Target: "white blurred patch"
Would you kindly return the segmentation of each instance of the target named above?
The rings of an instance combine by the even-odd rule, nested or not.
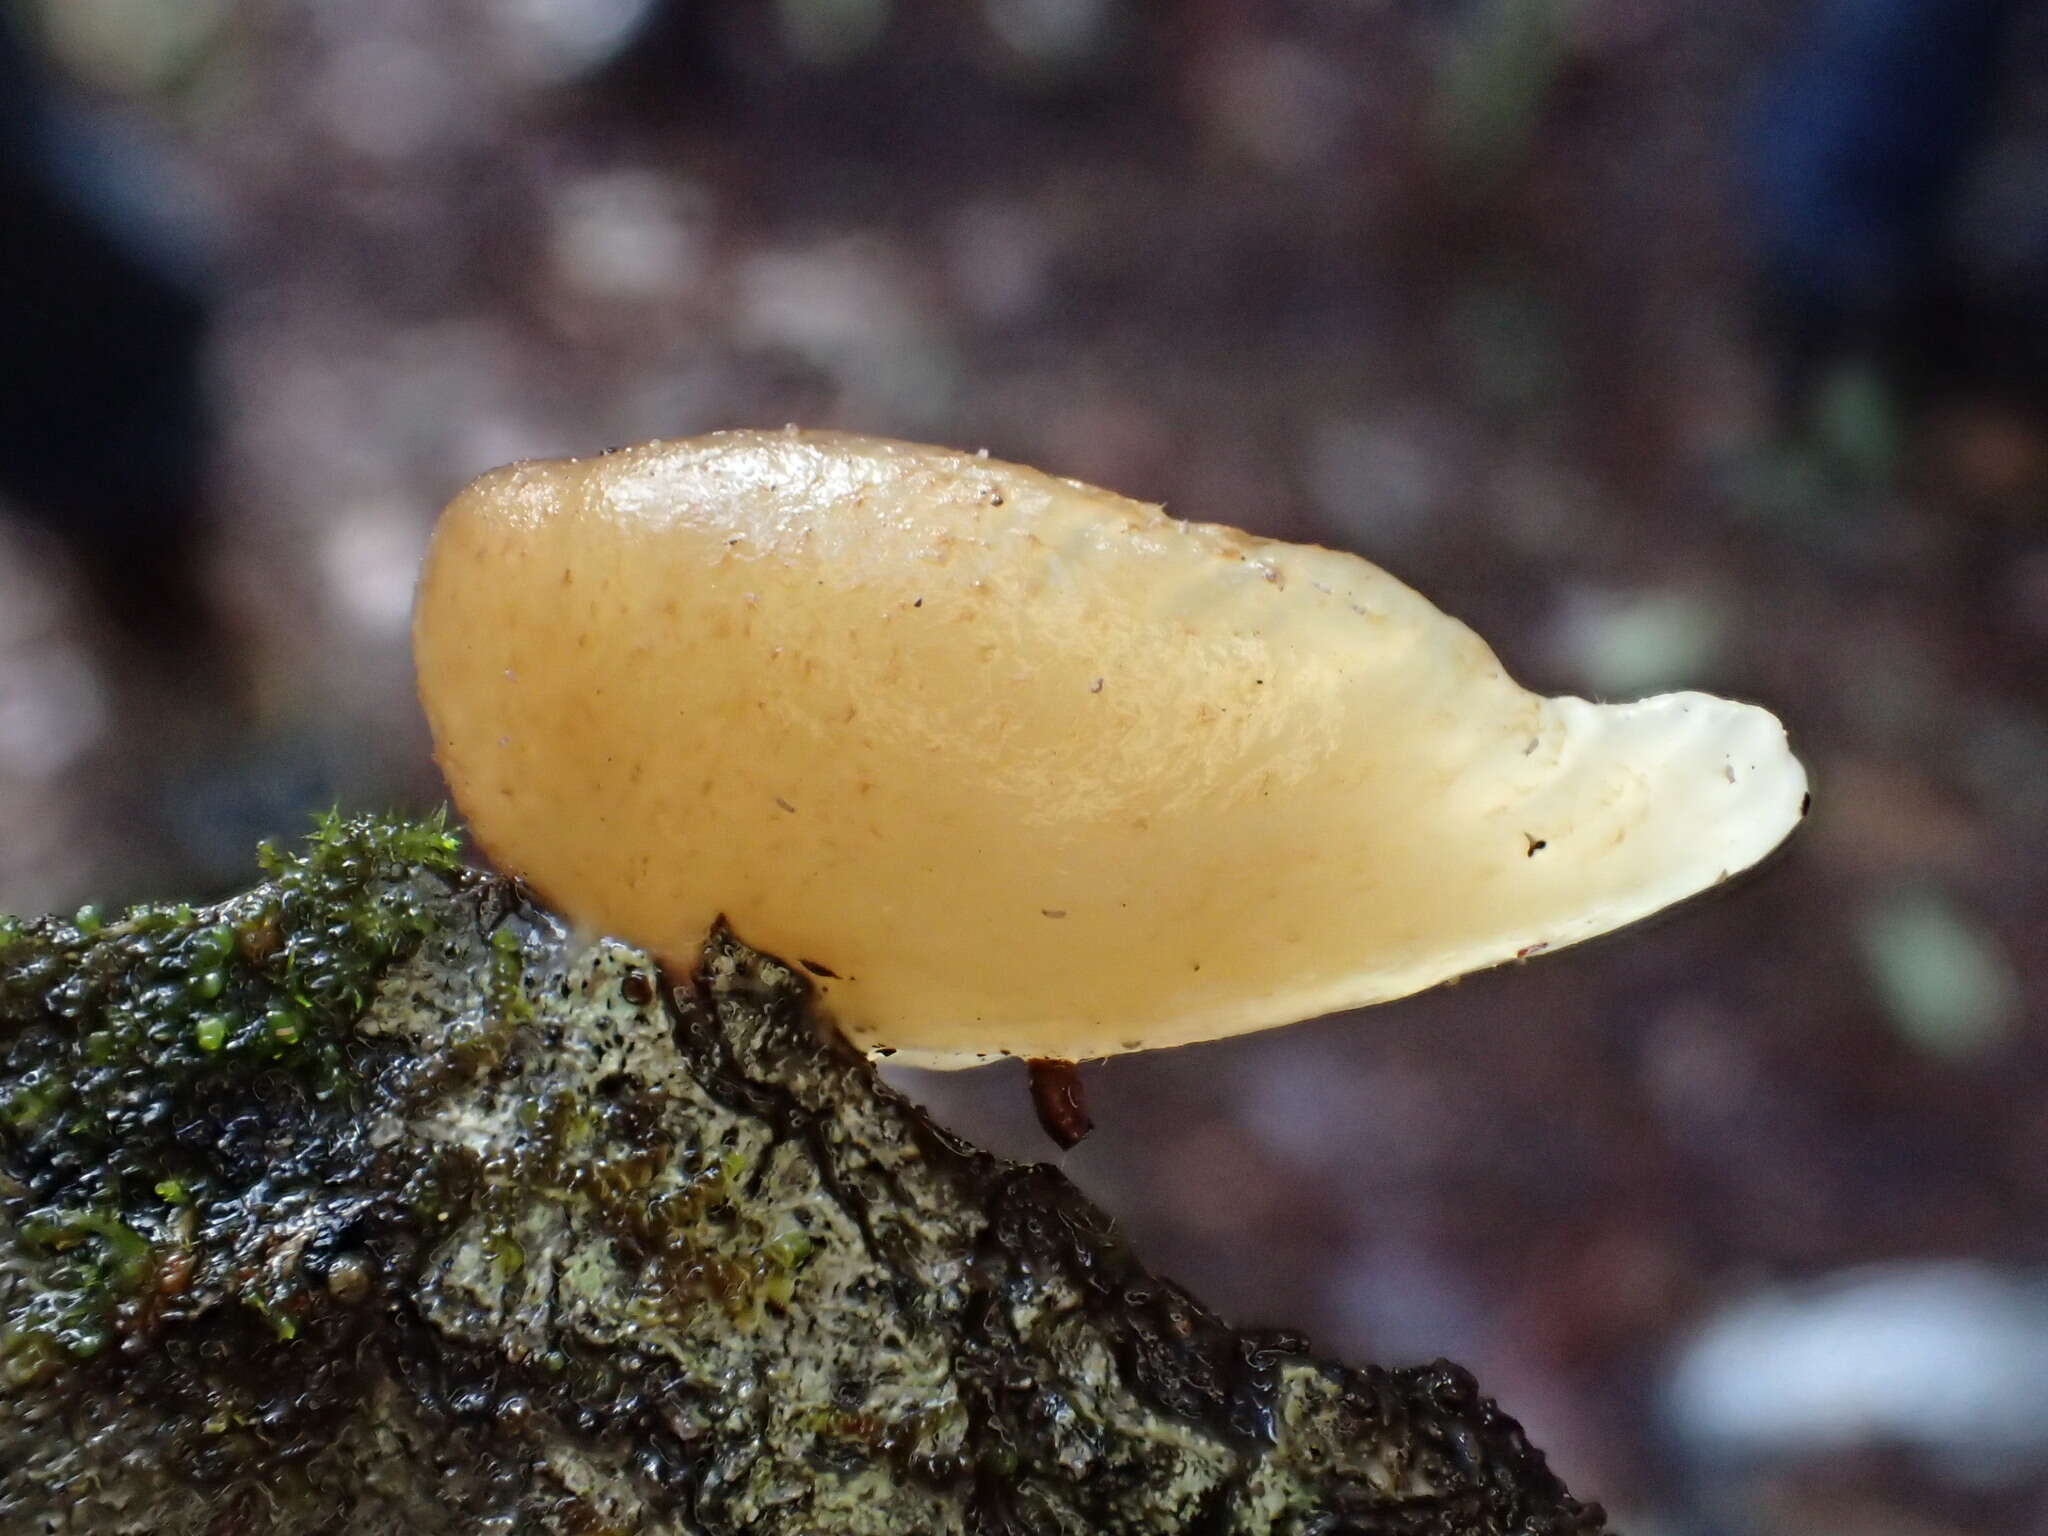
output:
[[[48,781],[73,765],[99,741],[107,722],[106,698],[98,673],[82,647],[51,639],[0,658],[0,774],[31,781]]]
[[[1676,1432],[1697,1450],[1776,1459],[1840,1451],[1868,1445],[1906,1445],[1930,1455],[1952,1475],[1973,1483],[1997,1483],[2032,1475],[2048,1450],[2048,1280],[2005,1274],[1977,1262],[1939,1262],[1870,1267],[1804,1286],[1763,1289],[1725,1307],[1704,1324],[1680,1353],[1667,1378],[1666,1405]]]
[[[637,33],[654,8],[654,0],[497,0],[486,12],[498,31],[498,44],[509,68],[531,81],[552,82],[575,78],[601,66],[617,54]]]
[[[444,491],[487,468],[516,459],[582,446],[557,441],[559,428],[546,409],[528,396],[533,380],[523,363],[521,338],[513,328],[488,318],[436,321],[385,334],[383,349],[364,363],[362,386],[374,400],[366,432],[380,458],[363,460],[348,479],[370,501],[401,477],[420,475],[421,464]]]
[[[409,622],[415,584],[428,533],[401,505],[368,503],[342,509],[324,529],[316,555],[320,578],[336,612],[363,633],[385,637],[403,634]]]
[[[75,617],[74,603],[56,557],[25,531],[0,522],[0,778],[22,784],[47,785],[80,761],[100,741],[110,721],[105,683],[87,648],[67,632]]]
[[[313,90],[315,113],[335,142],[365,159],[392,162],[410,159],[443,140],[465,109],[467,93],[430,48],[398,39],[389,33],[371,32],[334,49]]]
[[[552,209],[551,254],[565,281],[594,295],[621,298],[660,298],[694,288],[705,268],[712,213],[709,196],[697,188],[677,184],[649,170],[627,169],[591,175],[569,182],[555,197]]]
[[[736,276],[736,303],[731,323],[734,339],[743,345],[788,348],[827,372],[852,404],[849,414],[896,420],[909,425],[940,420],[950,400],[955,371],[951,350],[930,324],[930,295],[920,290],[928,278],[888,243],[870,239],[845,239],[806,249],[765,252],[743,263]]]
[[[749,259],[739,271],[739,303],[734,326],[743,341],[786,345],[822,357],[914,339],[922,329],[920,307],[901,264],[886,251],[867,241],[846,240],[804,250],[769,251]]]
[[[1707,591],[1675,589],[1603,591],[1581,588],[1570,593],[1553,633],[1553,647],[1566,674],[1597,699],[1630,698],[1672,688],[1703,685],[1722,656],[1726,624],[1722,605]]]

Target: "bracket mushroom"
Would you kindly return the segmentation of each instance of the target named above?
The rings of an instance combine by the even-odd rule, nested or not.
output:
[[[1607,705],[1525,691],[1472,631],[1363,558],[1169,518],[1159,507],[978,455],[833,433],[739,431],[492,471],[459,495],[439,521],[414,617],[420,690],[447,783],[483,849],[573,918],[684,963],[722,916],[751,945],[805,961],[826,1006],[853,1042],[924,1066],[963,1066],[1001,1055],[1068,1061],[1226,1036],[1399,997],[1466,973],[1604,933],[1693,894],[1762,859],[1804,814],[1807,781],[1778,721],[1761,708],[1691,692]]]

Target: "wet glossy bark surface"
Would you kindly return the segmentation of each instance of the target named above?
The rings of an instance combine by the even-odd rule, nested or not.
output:
[[[636,950],[578,943],[506,884],[455,870],[436,852],[422,869],[393,831],[331,826],[305,857],[272,859],[271,881],[222,908],[11,928],[0,951],[0,1316],[0,1532],[681,1532],[1592,1532],[1601,1518],[1568,1496],[1516,1428],[1456,1366],[1352,1370],[1317,1360],[1290,1334],[1235,1332],[1132,1255],[1107,1217],[1050,1168],[1003,1164],[957,1141],[879,1081],[814,1015],[801,975],[720,933],[694,978],[661,976]]]

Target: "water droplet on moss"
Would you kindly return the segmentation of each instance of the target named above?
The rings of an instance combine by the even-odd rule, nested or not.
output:
[[[349,1304],[360,1302],[368,1296],[373,1281],[369,1264],[362,1257],[352,1254],[344,1254],[333,1260],[327,1268],[326,1285],[329,1294],[337,1300]]]
[[[790,1230],[781,1233],[762,1246],[762,1256],[778,1267],[792,1270],[798,1267],[816,1251],[817,1241],[807,1233],[800,1230]]]
[[[236,936],[233,928],[225,924],[218,924],[201,929],[194,933],[190,942],[192,955],[196,961],[223,961],[235,950]]]

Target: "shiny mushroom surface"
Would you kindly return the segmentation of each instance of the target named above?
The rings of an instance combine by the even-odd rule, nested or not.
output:
[[[1068,1061],[1227,1036],[1402,996],[1468,972],[1604,933],[1697,892],[1763,858],[1801,818],[1807,784],[1778,721],[1763,709],[1692,692],[1608,705],[1523,690],[1473,632],[1362,558],[1170,518],[1159,507],[978,455],[835,433],[739,431],[493,471],[461,493],[441,517],[420,584],[413,630],[421,693],[447,783],[485,851],[571,917],[686,965],[721,916],[745,942],[803,963],[851,1040],[925,1066],[963,1066],[1001,1054]]]

